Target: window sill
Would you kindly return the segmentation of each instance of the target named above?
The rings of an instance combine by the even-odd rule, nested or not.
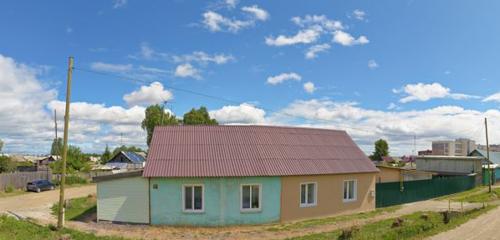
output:
[[[259,213],[263,211],[259,208],[260,209],[240,209],[240,212],[243,213]]]
[[[358,200],[356,199],[344,199],[343,202],[346,203],[350,203],[355,202]]]
[[[315,207],[317,206],[316,202],[315,204],[300,204],[301,209],[302,208],[306,208]]]
[[[183,213],[188,214],[203,214],[206,212],[203,210],[183,210]]]

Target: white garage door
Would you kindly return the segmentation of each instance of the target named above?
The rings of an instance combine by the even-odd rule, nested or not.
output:
[[[140,177],[127,177],[129,178],[124,178],[98,182],[97,185],[97,216],[98,220],[102,220],[118,222],[135,223],[149,223],[149,204],[148,179]]]

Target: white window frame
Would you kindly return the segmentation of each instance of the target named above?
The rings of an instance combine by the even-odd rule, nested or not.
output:
[[[357,183],[357,179],[347,179],[349,180],[344,180],[342,183],[342,194],[343,202],[345,203],[349,202],[353,202],[357,201],[357,194],[358,190],[357,188],[358,184]],[[354,189],[353,199],[348,199],[344,198],[344,193],[345,189],[344,189],[346,181],[347,182],[353,182],[354,184],[353,190]],[[347,196],[349,196],[349,192],[347,192]],[[347,191],[349,191],[349,187],[348,186]],[[350,183],[349,184],[350,186]]]
[[[262,184],[241,184],[240,187],[240,211],[243,212],[256,212],[261,211],[262,207]],[[258,198],[259,204],[259,208],[251,208],[252,192],[252,186],[258,186],[259,188],[259,200]],[[246,186],[250,186],[250,208],[243,208],[243,187]]]
[[[205,191],[204,184],[183,184],[182,187],[182,208],[183,212],[188,213],[203,213],[205,209],[205,199],[204,195]],[[195,199],[194,192],[194,187],[201,187],[202,189],[202,208],[200,209],[194,209],[194,203]],[[192,205],[193,209],[186,209],[185,202],[185,193],[186,187],[192,187]]]
[[[312,207],[316,206],[318,201],[317,197],[318,193],[318,186],[317,182],[301,182],[299,186],[299,199],[300,207]],[[308,201],[308,187],[306,186],[310,184],[314,184],[314,202],[312,203],[307,203]],[[306,185],[305,199],[306,203],[302,203],[302,185]]]

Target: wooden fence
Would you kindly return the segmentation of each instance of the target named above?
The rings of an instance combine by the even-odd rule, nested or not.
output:
[[[27,183],[31,181],[36,180],[43,179],[50,180],[52,179],[52,175],[51,171],[39,171],[37,172],[22,172],[6,173],[0,174],[0,191],[3,191],[9,186],[19,189],[25,188]]]

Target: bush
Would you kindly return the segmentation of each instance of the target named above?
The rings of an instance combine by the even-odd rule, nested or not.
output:
[[[67,185],[82,184],[87,184],[88,182],[88,180],[77,175],[70,175],[66,176],[65,184]],[[60,181],[61,180],[57,179],[52,182],[56,185],[60,185]]]
[[[5,193],[10,193],[14,192],[15,188],[11,185],[8,185],[5,189]]]

